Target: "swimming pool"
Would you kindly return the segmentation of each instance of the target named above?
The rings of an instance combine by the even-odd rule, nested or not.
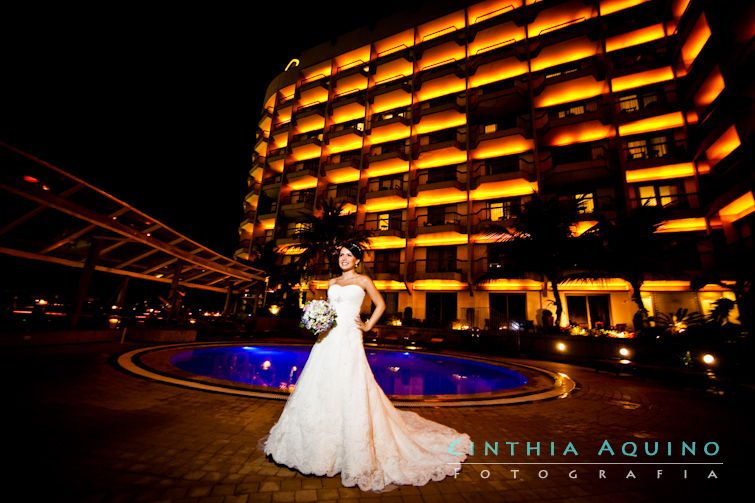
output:
[[[442,353],[387,350],[365,347],[365,353],[378,383],[397,407],[505,405],[526,403],[547,399],[567,397],[576,387],[576,383],[565,374],[542,368],[540,362],[514,361],[497,357],[446,351]],[[114,362],[119,368],[133,375],[168,384],[211,392],[240,396],[284,400],[288,398],[309,355],[312,345],[274,341],[249,344],[215,342],[207,343],[185,343],[138,348],[119,355]]]
[[[398,399],[425,396],[478,395],[517,388],[528,383],[527,377],[521,373],[503,366],[478,361],[438,355],[403,351],[365,349],[367,359],[378,383],[388,396]],[[170,360],[171,364],[188,372],[212,378],[282,390],[292,390],[309,356],[310,348],[298,346],[226,346],[195,349],[175,354]]]

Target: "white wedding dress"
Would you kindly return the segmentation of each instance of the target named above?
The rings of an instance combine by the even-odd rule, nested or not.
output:
[[[362,342],[362,332],[355,324],[366,291],[357,285],[331,285],[327,295],[337,314],[337,325],[316,342],[278,421],[263,441],[265,454],[271,455],[274,461],[308,474],[333,476],[341,472],[342,484],[347,487],[357,486],[364,491],[381,491],[390,484],[423,486],[431,480],[438,481],[459,471],[470,450],[470,437],[453,429],[425,419],[415,413],[396,409],[378,385],[369,366]]]

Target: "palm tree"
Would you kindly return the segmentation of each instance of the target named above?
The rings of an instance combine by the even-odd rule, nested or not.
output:
[[[306,217],[299,222],[301,225],[294,235],[299,244],[297,246],[305,250],[296,257],[295,264],[299,271],[302,285],[316,274],[326,272],[333,274],[339,272],[337,259],[340,248],[346,243],[355,243],[364,248],[369,244],[368,239],[372,233],[355,228],[353,216],[344,215],[345,202],[337,202],[331,198],[320,203],[322,214]]]
[[[521,213],[513,218],[511,222],[494,222],[489,226],[488,234],[500,236],[496,251],[503,255],[514,266],[491,271],[486,275],[485,279],[501,278],[525,272],[536,272],[549,283],[554,295],[556,309],[555,322],[558,327],[564,310],[557,285],[563,278],[566,271],[573,267],[576,242],[571,239],[573,222],[577,219],[580,202],[573,199],[561,200],[556,196],[545,197],[535,193],[524,206]]]
[[[637,305],[638,310],[635,325],[643,325],[647,319],[647,312],[642,301],[640,287],[650,273],[667,271],[674,266],[665,259],[667,246],[666,240],[656,232],[663,219],[661,208],[653,206],[643,206],[611,220],[602,213],[598,215],[598,224],[584,233],[581,237],[584,244],[580,270],[565,275],[564,281],[598,280],[612,278],[624,279],[631,285],[633,302]],[[639,326],[634,327],[639,330]]]

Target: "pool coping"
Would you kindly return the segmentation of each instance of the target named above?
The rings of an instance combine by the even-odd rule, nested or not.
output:
[[[136,349],[118,355],[114,362],[116,367],[133,375],[172,385],[204,391],[230,395],[279,400],[287,400],[290,395],[287,391],[265,391],[246,388],[240,383],[235,383],[189,373],[171,365],[163,359],[147,363],[143,361],[144,357],[161,351],[167,354],[182,349],[229,346],[278,346],[282,345],[311,347],[311,344],[255,341],[246,343],[236,342],[197,342],[150,346]],[[544,389],[538,389],[528,392],[520,392],[507,396],[483,396],[452,398],[428,398],[420,400],[390,399],[395,407],[452,407],[502,405],[514,405],[567,397],[577,388],[577,383],[565,374],[552,371],[534,366],[511,361],[504,358],[495,359],[459,352],[445,351],[441,352],[422,350],[416,352],[420,353],[473,360],[496,365],[505,365],[527,370],[546,377],[552,381],[551,385]],[[365,349],[383,349],[370,347]]]

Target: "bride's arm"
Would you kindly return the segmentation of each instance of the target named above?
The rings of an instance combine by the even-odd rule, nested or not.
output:
[[[376,307],[368,321],[362,324],[362,329],[366,332],[371,330],[379,320],[385,310],[386,306],[382,296],[375,286],[371,278],[365,276],[362,285]]]

